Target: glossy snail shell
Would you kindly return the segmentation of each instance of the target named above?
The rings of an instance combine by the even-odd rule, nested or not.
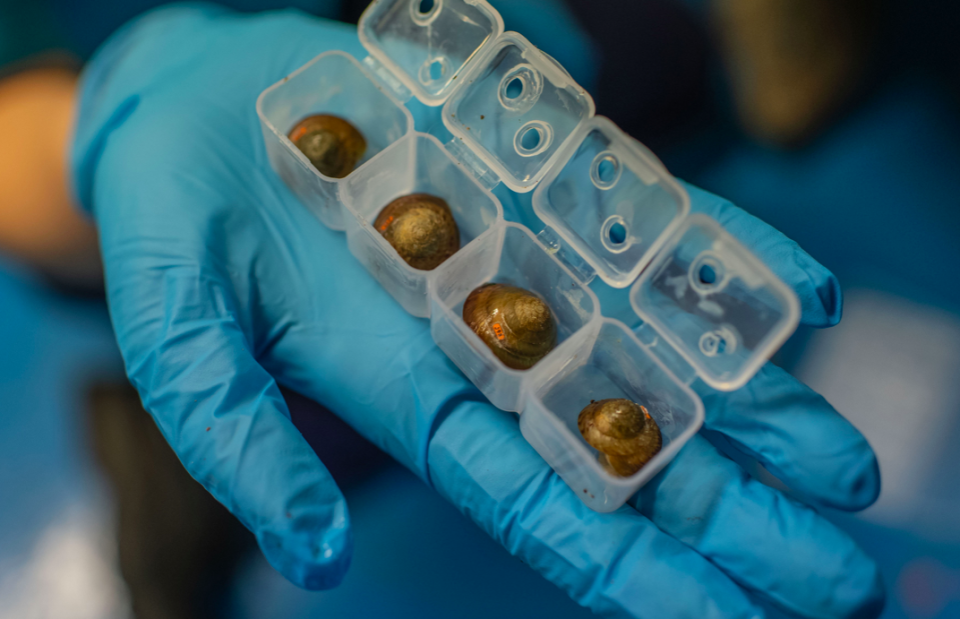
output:
[[[499,284],[485,284],[472,292],[465,301],[463,308],[463,319],[503,363],[512,369],[525,370],[533,366],[555,347],[557,338],[556,324],[549,306],[537,296],[522,288]]]
[[[366,140],[354,125],[340,117],[324,114],[317,114],[303,119],[290,130],[288,137],[320,173],[332,178],[343,178],[351,173],[363,157],[366,150]]]
[[[397,251],[400,256],[413,268],[421,270],[433,270],[460,249],[460,233],[456,222],[446,201],[433,195],[420,193],[404,196],[393,201],[383,209],[374,222],[374,226]]]
[[[656,422],[650,415],[646,408],[626,399],[607,399],[592,402],[581,411],[578,418],[578,427],[586,442],[600,452],[599,461],[608,472],[618,476],[627,477],[637,472],[660,451],[662,444],[661,432]]]

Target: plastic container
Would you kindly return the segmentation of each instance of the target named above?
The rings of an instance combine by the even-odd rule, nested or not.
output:
[[[661,470],[700,427],[704,418],[704,405],[688,386],[680,381],[624,324],[604,318],[598,336],[588,353],[559,368],[545,368],[550,378],[532,390],[520,419],[520,428],[525,438],[569,485],[583,502],[596,511],[605,512],[617,509],[644,484]],[[660,427],[663,443],[661,451],[632,477],[620,478],[608,474],[597,461],[598,452],[584,441],[578,429],[577,421],[580,411],[593,400],[624,398],[643,404]]]
[[[432,282],[431,299],[431,332],[438,345],[495,406],[504,410],[521,412],[527,388],[538,378],[533,370],[515,370],[504,365],[466,324],[462,316],[464,302],[471,291],[489,282],[512,285],[527,289],[543,299],[552,310],[557,326],[557,345],[535,368],[542,365],[565,364],[570,359],[587,356],[599,329],[601,320],[599,303],[594,293],[575,277],[569,269],[539,243],[528,229],[512,222],[497,227],[471,247],[458,253],[444,264]]]
[[[742,387],[797,326],[800,313],[799,302],[793,292],[714,220],[704,215],[695,215],[686,219],[674,238],[631,291],[631,304],[639,316],[663,338],[664,342],[681,355],[701,379],[715,389],[729,391]]]
[[[358,36],[374,63],[386,70],[380,72],[387,81],[397,80],[423,103],[433,106],[442,105],[457,85],[456,81],[471,59],[503,33],[503,21],[498,12],[484,0],[387,0],[372,2],[364,13],[358,25]]]
[[[346,180],[328,177],[320,173],[286,136],[294,125],[307,116],[320,113],[333,114],[346,119],[359,129],[367,141],[367,150],[358,168],[414,129],[413,116],[397,97],[379,84],[371,72],[350,55],[339,51],[331,51],[318,56],[307,64],[263,92],[258,99],[257,108],[269,160],[273,168],[300,201],[312,211],[329,229],[344,230],[339,185]]]
[[[359,37],[371,55],[362,63],[384,96],[393,103],[414,96],[429,106],[441,107],[442,122],[453,138],[447,145],[426,134],[410,133],[371,153],[371,159],[323,195],[307,174],[284,179],[307,193],[306,205],[322,202],[329,214],[341,208],[351,251],[410,314],[430,318],[434,341],[497,408],[519,412],[522,433],[584,503],[596,511],[614,511],[669,462],[703,423],[703,404],[688,385],[698,378],[717,389],[732,390],[742,386],[797,326],[800,306],[793,292],[712,218],[690,214],[689,196],[651,153],[605,118],[595,117],[593,99],[553,60],[516,33],[504,32],[501,17],[483,0],[433,0],[432,8],[418,0],[375,0],[360,19]],[[463,321],[462,306],[471,290],[490,282],[517,285],[534,292],[549,304],[558,323],[559,345],[529,371],[507,368]],[[644,405],[659,424],[665,442],[660,453],[637,473],[624,479],[605,472],[577,429],[577,415],[591,400],[625,397]],[[434,193],[448,201],[462,230],[461,250],[432,272],[410,268],[371,225],[380,210],[396,197],[416,192]],[[595,276],[614,288],[630,288],[631,306],[644,323],[636,333],[621,322],[601,315],[600,302],[588,286]],[[489,191],[501,182],[514,192],[534,191],[532,208],[546,226],[537,233],[503,219],[502,207]],[[277,117],[287,104],[280,84],[260,98]]]
[[[449,131],[495,175],[511,189],[518,192],[530,192],[563,154],[563,149],[581,122],[592,116],[595,109],[593,100],[556,61],[541,52],[519,34],[507,31],[490,44],[463,75],[462,84],[453,93],[443,112],[443,121]]]
[[[461,236],[461,253],[470,251],[471,244],[504,218],[501,203],[470,174],[463,167],[434,137],[419,133],[413,133],[390,147],[368,165],[354,173],[342,187],[342,199],[350,216],[345,217],[346,232],[351,252],[409,313],[421,317],[428,317],[430,311],[427,294],[429,279],[437,275],[437,270],[425,271],[411,268],[372,225],[383,208],[396,198],[415,193],[428,193],[446,200],[457,223]]]

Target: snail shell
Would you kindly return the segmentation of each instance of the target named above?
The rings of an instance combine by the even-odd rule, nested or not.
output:
[[[446,201],[438,197],[422,193],[405,196],[393,201],[384,208],[374,222],[374,226],[395,249],[398,253],[411,267],[421,270],[433,270],[460,249],[460,233],[456,222]]]
[[[557,334],[556,325],[549,306],[537,296],[522,288],[499,284],[485,284],[472,292],[465,301],[463,308],[463,319],[505,365],[513,369],[523,370],[528,369],[549,353],[556,346]]]
[[[362,134],[349,122],[334,115],[319,114],[304,118],[290,130],[288,137],[320,173],[331,178],[344,178],[354,170],[366,151],[366,141]]]
[[[650,415],[646,408],[626,399],[607,399],[592,402],[581,411],[578,418],[578,427],[586,442],[600,452],[599,461],[608,472],[618,476],[627,477],[637,472],[660,451],[662,444],[661,432],[656,422]]]

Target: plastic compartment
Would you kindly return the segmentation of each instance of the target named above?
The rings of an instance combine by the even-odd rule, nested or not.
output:
[[[715,389],[727,391],[741,388],[794,330],[799,322],[800,306],[795,294],[758,259],[711,218],[700,214],[690,216],[631,290],[631,304],[638,315],[652,326],[696,371],[705,382]]]
[[[338,187],[345,179],[336,179],[322,175],[286,136],[290,129],[304,117],[319,113],[328,113],[345,118],[356,126],[367,140],[367,150],[361,165],[413,130],[413,116],[397,99],[383,89],[363,66],[348,54],[337,50],[319,55],[304,66],[263,92],[257,102],[257,109],[271,166],[303,204],[309,208],[329,228],[343,231],[344,225]]]
[[[605,318],[592,351],[566,366],[533,368],[542,377],[535,380],[520,419],[520,427],[525,438],[564,480],[584,503],[596,511],[607,512],[615,510],[664,467],[699,429],[704,419],[704,405],[690,388],[679,381],[622,323]],[[660,427],[663,439],[662,450],[637,473],[627,478],[609,475],[598,462],[598,452],[583,440],[577,424],[579,414],[591,401],[623,397],[645,406]]]
[[[368,165],[356,171],[341,188],[341,195],[348,214],[345,218],[346,232],[351,252],[401,305],[410,313],[419,317],[429,317],[428,281],[438,270],[424,271],[411,268],[372,225],[381,211],[394,199],[414,193],[428,193],[447,200],[461,233],[461,252],[503,218],[501,203],[458,163],[434,137],[415,132],[394,144]]]
[[[536,369],[542,364],[549,366],[562,365],[589,354],[602,320],[598,301],[594,293],[573,276],[571,272],[539,243],[528,229],[517,224],[508,223],[496,227],[442,265],[431,283],[431,332],[436,343],[496,407],[518,413],[523,407],[525,385],[537,377]],[[489,282],[508,284],[522,287],[538,295],[550,306],[558,325],[558,346],[531,370],[520,371],[506,367],[464,322],[462,316],[463,303],[471,291]]]
[[[756,258],[709,217],[689,214],[689,197],[651,152],[603,118],[594,118],[594,101],[562,67],[515,32],[504,33],[502,19],[485,0],[374,0],[359,22],[359,38],[371,55],[360,63],[341,51],[323,54],[261,95],[258,107],[271,164],[297,196],[331,228],[346,230],[351,251],[410,314],[430,317],[433,340],[495,406],[522,414],[519,425],[525,437],[589,508],[603,512],[617,509],[674,457],[704,422],[703,404],[687,385],[696,375],[719,390],[740,388],[794,329],[800,316],[797,297]],[[471,291],[488,282],[517,285],[536,293],[549,304],[558,323],[559,345],[531,370],[508,369],[462,320],[462,305]],[[621,479],[605,472],[577,429],[577,416],[590,400],[625,397],[644,405],[659,423],[665,441],[662,451],[635,475]],[[421,191],[444,197],[453,210],[462,234],[461,250],[433,272],[412,270],[370,224],[393,198]],[[284,135],[299,119],[321,111],[348,117],[368,139],[367,160],[345,180],[322,177]],[[643,320],[642,341],[621,322],[603,318],[597,296],[583,284],[595,275],[617,289],[632,285],[630,303]],[[536,191],[532,205],[546,226],[537,238],[528,228],[504,221],[502,207],[488,190],[501,181],[514,192]],[[429,106],[443,105],[442,120],[455,139],[444,147],[432,136],[413,133],[413,117],[401,103],[412,94]]]
[[[583,121],[594,115],[593,98],[554,60],[539,50],[516,32],[504,32],[463,76],[463,85],[453,93],[443,110],[443,122],[453,135],[478,157],[511,189],[518,192],[531,192],[562,153],[562,148]]]
[[[534,211],[567,244],[593,268],[605,283],[618,289],[631,285],[690,212],[689,196],[650,151],[624,133],[605,117],[594,117],[584,123],[561,155],[562,165],[555,166],[538,186],[533,198]]]
[[[503,21],[498,12],[484,0],[374,0],[364,13],[358,25],[358,35],[361,42],[375,60],[381,64],[422,102],[431,106],[441,105],[456,86],[459,74],[480,49],[491,42],[503,32]]]

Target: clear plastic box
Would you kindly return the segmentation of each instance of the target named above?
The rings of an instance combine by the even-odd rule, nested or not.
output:
[[[317,108],[323,94],[309,93],[314,77],[288,87],[295,77],[313,72],[326,54],[261,96],[259,107],[272,164],[298,195],[326,224],[331,219],[345,227],[351,251],[410,314],[430,318],[433,340],[497,408],[519,412],[522,434],[587,506],[598,511],[614,511],[670,461],[703,423],[703,404],[688,385],[698,378],[720,391],[740,388],[795,329],[800,316],[796,295],[712,218],[690,214],[689,196],[651,152],[602,117],[594,117],[593,99],[553,60],[516,33],[504,32],[501,18],[485,0],[435,0],[427,12],[419,0],[375,0],[360,19],[359,38],[371,55],[361,64],[338,53],[340,65],[350,64],[359,89],[373,87],[395,108],[412,95],[429,106],[441,107],[442,122],[454,139],[444,145],[432,135],[399,131],[396,119],[378,138],[368,160],[346,179],[333,183],[317,173],[278,130]],[[506,367],[462,320],[463,303],[471,291],[490,282],[517,285],[538,294],[551,308],[558,324],[558,345],[529,371]],[[433,193],[448,201],[461,228],[461,250],[433,271],[412,270],[371,225],[381,209],[396,197],[417,192]],[[660,452],[636,474],[622,479],[606,472],[577,429],[577,414],[592,400],[625,397],[644,405],[659,424],[664,443]],[[631,306],[644,323],[636,334],[618,320],[602,317],[599,299],[588,286],[595,276],[613,288],[630,288]],[[489,191],[502,181],[512,192],[533,192],[533,209],[546,226],[537,233],[503,218],[502,206]],[[381,105],[384,114],[406,112]]]
[[[463,305],[470,292],[489,282],[517,286],[528,290],[543,299],[552,310],[557,326],[557,345],[537,366],[556,363],[563,364],[573,358],[586,356],[599,329],[601,319],[599,303],[594,293],[576,278],[566,266],[544,248],[526,227],[508,222],[497,227],[471,247],[458,253],[445,263],[432,283],[431,295],[431,332],[437,344],[498,409],[521,412],[527,387],[538,375],[531,370],[515,370],[504,365],[466,324],[462,317]]]
[[[320,113],[333,114],[346,119],[359,129],[367,141],[367,148],[361,165],[413,130],[414,122],[411,114],[395,95],[382,87],[368,70],[350,55],[339,51],[331,51],[318,56],[307,64],[263,92],[258,99],[257,108],[269,160],[273,168],[302,203],[313,211],[327,227],[337,230],[344,229],[339,187],[346,179],[331,178],[320,173],[286,136],[294,125],[307,116]]]
[[[435,137],[419,133],[414,133],[392,145],[368,165],[352,174],[343,186],[341,197],[349,215],[344,219],[350,251],[410,314],[420,317],[429,317],[430,311],[427,295],[428,281],[438,272],[414,269],[401,259],[397,252],[372,225],[383,208],[396,198],[415,193],[427,193],[445,199],[457,223],[461,237],[460,253],[469,252],[471,244],[504,218],[501,203],[470,174],[463,167],[440,143]]]
[[[389,0],[385,2],[372,2],[363,15],[358,27],[358,38],[379,66],[384,66],[390,77],[397,79],[423,103],[433,106],[442,105],[457,85],[456,81],[468,62],[491,42],[503,33],[503,20],[497,11],[485,1],[465,0],[434,0],[425,4],[420,0]]]
[[[598,336],[587,354],[575,357],[574,362],[555,368],[546,365],[536,369],[545,375],[531,392],[520,420],[522,434],[588,506],[597,511],[606,512],[616,510],[645,483],[659,472],[699,428],[704,420],[704,405],[690,388],[670,372],[663,363],[620,322],[604,318]],[[632,477],[622,478],[611,476],[599,464],[597,451],[582,439],[577,422],[580,411],[592,401],[609,398],[625,398],[643,404],[660,427],[663,443],[661,451]]]

